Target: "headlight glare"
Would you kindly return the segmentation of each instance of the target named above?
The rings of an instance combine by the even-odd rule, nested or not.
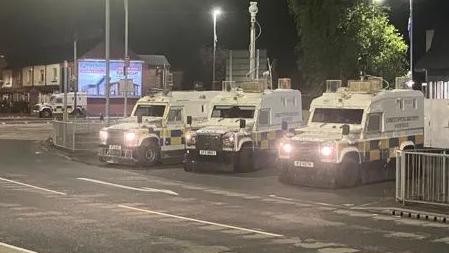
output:
[[[125,144],[128,146],[137,146],[138,142],[137,144],[138,139],[136,133],[132,132],[127,132],[124,134]]]
[[[282,143],[281,146],[282,151],[289,154],[292,152],[293,148],[293,146],[289,143]]]
[[[99,137],[101,142],[103,143],[107,143],[106,142],[108,138],[108,132],[104,130],[101,130],[99,133]]]
[[[334,151],[334,147],[330,145],[323,145],[321,148],[320,152],[322,156],[327,157],[331,157],[329,156],[333,155]]]
[[[196,133],[194,132],[187,132],[185,135],[185,139],[186,143],[188,146],[192,146],[196,144]]]

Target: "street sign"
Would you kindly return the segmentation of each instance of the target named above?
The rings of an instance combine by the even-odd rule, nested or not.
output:
[[[123,79],[119,81],[119,83],[120,93],[124,93],[126,92],[131,93],[129,92],[134,92],[134,86],[132,78],[127,80]]]

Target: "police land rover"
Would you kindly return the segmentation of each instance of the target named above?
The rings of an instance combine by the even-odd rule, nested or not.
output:
[[[54,93],[50,98],[49,102],[45,103],[40,103],[33,106],[32,111],[33,114],[41,118],[50,118],[56,116],[61,116],[64,112],[64,93]],[[74,115],[79,117],[80,116],[85,116],[87,108],[87,93],[77,93],[75,97],[75,92],[68,92],[67,95],[67,110],[68,114]],[[76,101],[74,100],[76,96]]]
[[[248,172],[276,159],[278,142],[288,127],[297,128],[303,124],[302,115],[301,92],[290,88],[290,80],[282,79],[279,83],[279,88],[275,90],[265,89],[266,85],[259,81],[243,83],[230,88],[228,92],[212,99],[211,104],[211,110],[208,121],[204,123],[205,127],[186,133],[186,152],[184,167],[186,171],[192,171],[215,168],[229,170],[236,172]]]
[[[310,107],[311,115],[306,127],[297,130],[296,134],[285,138],[279,148],[279,155],[282,165],[280,176],[280,181],[308,186],[329,187],[350,187],[362,183],[367,183],[391,179],[395,178],[395,150],[400,149],[407,149],[423,145],[423,94],[419,91],[401,89],[391,90],[382,90],[382,80],[368,80],[366,81],[349,81],[347,87],[341,87],[341,81],[327,81],[327,90],[323,95],[313,100]]]
[[[99,134],[100,139],[99,158],[101,161],[109,163],[119,163],[146,166],[152,166],[164,159],[177,159],[181,162],[184,152],[184,137],[187,115],[192,117],[192,127],[194,127],[200,122],[207,119],[210,99],[221,93],[220,91],[175,91],[173,92],[162,92],[141,98],[136,104],[130,117],[118,124],[102,129]]]

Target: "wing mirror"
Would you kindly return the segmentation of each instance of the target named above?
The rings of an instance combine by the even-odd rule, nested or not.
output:
[[[137,118],[137,123],[141,124],[143,120],[143,119],[142,115],[138,115]]]
[[[246,127],[246,120],[244,119],[240,119],[239,124],[240,122],[240,129],[245,129]]]
[[[192,120],[193,122],[192,116],[187,116],[186,122],[187,120],[187,125],[191,125],[190,126],[192,125]]]
[[[349,135],[350,131],[350,126],[346,124],[341,126],[342,131],[342,135],[345,136]]]

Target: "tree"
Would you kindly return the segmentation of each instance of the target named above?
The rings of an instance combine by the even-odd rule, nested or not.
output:
[[[406,67],[406,55],[407,46],[395,27],[389,23],[387,14],[384,8],[365,3],[365,1],[325,0],[288,0],[290,9],[295,19],[300,40],[297,48],[299,61],[306,87],[302,87],[310,92],[318,94],[323,90],[325,79],[339,79],[346,80],[355,78],[361,70],[371,75],[381,76],[390,81],[396,76],[404,75]]]

